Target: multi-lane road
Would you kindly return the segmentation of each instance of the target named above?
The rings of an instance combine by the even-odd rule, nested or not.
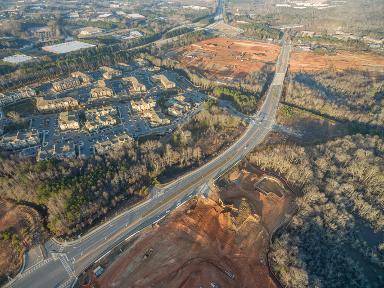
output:
[[[144,228],[162,218],[178,206],[193,196],[208,189],[207,183],[217,178],[226,172],[262,142],[273,126],[283,86],[284,79],[288,65],[290,51],[291,47],[289,43],[283,43],[280,55],[276,64],[275,76],[267,92],[263,104],[258,112],[252,116],[248,127],[241,137],[226,150],[216,157],[199,168],[160,188],[153,188],[151,198],[124,212],[75,241],[64,243],[57,243],[51,240],[45,244],[48,254],[47,258],[28,268],[18,275],[6,286],[15,287],[41,288],[60,287],[71,287],[80,273],[102,256],[110,251],[114,246],[142,230]]]

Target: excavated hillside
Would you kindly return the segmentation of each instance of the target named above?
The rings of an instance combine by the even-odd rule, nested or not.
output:
[[[268,250],[270,233],[280,225],[287,215],[293,211],[292,206],[293,195],[275,180],[255,173],[248,168],[232,172],[226,181],[226,185],[210,198],[197,197],[180,207],[153,230],[145,234],[128,250],[111,265],[97,283],[99,287],[214,287],[253,287],[277,287],[268,270],[266,254]]]

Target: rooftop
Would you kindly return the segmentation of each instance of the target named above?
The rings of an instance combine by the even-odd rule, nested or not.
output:
[[[59,44],[48,46],[46,46],[42,47],[43,50],[49,52],[57,54],[63,54],[75,51],[82,49],[94,47],[95,45],[82,42],[78,41],[69,41],[71,42],[66,42]]]
[[[17,54],[3,58],[3,61],[14,64],[17,64],[32,60],[34,58],[32,57],[27,55],[21,54]]]

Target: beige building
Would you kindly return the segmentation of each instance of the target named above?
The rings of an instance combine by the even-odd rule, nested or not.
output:
[[[92,80],[90,76],[82,72],[78,71],[74,72],[72,72],[71,75],[72,78],[76,78],[80,80],[82,84],[87,84],[91,82]]]
[[[47,147],[41,147],[38,152],[37,155],[37,161],[41,161],[50,159],[55,158],[61,159],[68,158],[75,158],[76,156],[76,144],[71,140],[67,140],[67,141],[51,145]]]
[[[158,80],[160,80],[161,83],[165,89],[169,89],[177,87],[176,86],[175,82],[174,82],[170,80],[163,74],[161,74],[153,76],[153,79]]]
[[[2,136],[0,142],[0,148],[6,150],[16,150],[24,148],[38,145],[40,141],[39,139],[39,135],[37,130],[30,130],[28,131],[19,131],[12,133],[7,134]]]
[[[113,90],[107,87],[98,87],[91,89],[90,94],[92,98],[93,99],[97,99],[113,97],[114,95]]]
[[[108,151],[109,150],[117,148],[122,146],[127,143],[131,142],[133,139],[129,135],[124,133],[111,139],[112,140],[96,142],[94,147],[97,153],[102,154]]]
[[[118,112],[116,108],[111,106],[103,106],[105,107],[90,109],[86,110],[85,113],[86,120],[85,124],[85,128],[90,132],[91,132],[112,126],[116,125],[118,123],[117,116]]]
[[[78,100],[75,99],[70,97],[66,97],[57,99],[47,100],[42,97],[37,97],[36,100],[36,105],[38,110],[44,112],[44,111],[65,110],[78,108],[79,104]]]
[[[128,77],[121,79],[124,81],[130,82],[132,86],[131,91],[134,92],[145,92],[147,91],[147,87],[143,84],[138,81],[136,77],[130,76],[132,77]]]
[[[122,72],[118,70],[105,66],[103,66],[99,68],[103,73],[103,78],[108,80],[114,78],[114,77],[118,77],[122,75]]]
[[[76,130],[80,129],[80,127],[79,122],[77,117],[76,112],[70,111],[64,111],[66,112],[61,112],[59,115],[59,126],[60,130],[64,131],[67,130]]]
[[[150,124],[150,126],[155,127],[162,125],[166,125],[170,124],[170,120],[168,118],[160,117],[158,113],[155,110],[151,109],[152,110],[147,110],[142,112],[140,116],[148,120]]]
[[[69,77],[62,80],[58,81],[52,83],[52,88],[55,92],[59,92],[70,89],[76,88],[80,86],[81,86],[81,82],[79,78],[78,78]]]
[[[143,101],[145,100],[141,99],[137,101],[132,100],[130,102],[132,109],[136,112],[141,112],[152,109],[156,106],[156,102],[152,99],[147,100],[149,101]]]

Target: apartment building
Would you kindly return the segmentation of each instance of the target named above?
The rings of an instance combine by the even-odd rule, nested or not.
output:
[[[103,154],[112,149],[115,149],[120,147],[127,143],[131,142],[134,139],[127,134],[125,133],[114,137],[110,140],[104,141],[99,141],[95,143],[95,151],[99,154]]]
[[[59,110],[63,110],[76,109],[79,105],[79,101],[71,97],[67,97],[56,99],[47,100],[42,97],[37,97],[36,100],[36,105],[38,110],[42,112]]]
[[[147,87],[144,84],[140,83],[136,77],[130,76],[132,77],[127,77],[122,79],[122,80],[130,83],[132,87],[130,88],[131,92],[145,92],[147,91]]]
[[[161,74],[153,76],[153,79],[158,80],[161,82],[162,86],[166,89],[171,89],[176,87],[176,83],[170,80],[163,74]]]
[[[80,127],[76,112],[72,111],[64,111],[66,112],[61,112],[59,115],[59,120],[58,118],[59,126],[60,130],[64,131],[69,130],[76,130],[80,129]]]
[[[116,108],[111,106],[106,106],[98,108],[90,109],[89,109],[85,111],[86,122],[85,123],[85,128],[90,132],[96,131],[102,129],[112,126],[116,125],[118,122],[117,118],[118,112]]]
[[[40,142],[38,131],[33,129],[34,130],[19,131],[7,134],[2,136],[0,142],[0,149],[7,150],[16,150],[24,148],[38,145]]]

